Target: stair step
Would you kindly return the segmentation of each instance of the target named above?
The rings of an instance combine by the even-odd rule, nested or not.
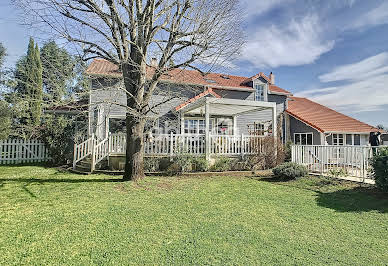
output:
[[[80,165],[76,165],[76,170],[84,172],[91,172],[91,167],[89,166],[90,167]]]

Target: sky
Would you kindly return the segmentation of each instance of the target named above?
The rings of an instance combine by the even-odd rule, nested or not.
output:
[[[330,1],[308,0],[241,0],[244,33],[246,37],[246,42],[243,47],[239,59],[232,64],[236,67],[227,70],[228,74],[252,76],[259,72],[274,73],[277,85],[292,92],[296,96],[305,97],[372,125],[382,124],[388,127],[388,0],[346,0]],[[0,40],[6,47],[9,55],[6,62],[6,66],[12,66],[26,50],[29,36],[35,36],[34,30],[22,25],[17,10],[11,5],[10,0],[0,0]]]

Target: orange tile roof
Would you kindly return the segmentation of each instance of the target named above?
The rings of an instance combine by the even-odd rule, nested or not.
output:
[[[292,95],[292,93],[275,85],[269,85],[269,90],[274,93],[279,93],[283,94]]]
[[[246,77],[214,73],[210,73],[203,75],[198,71],[193,70],[173,69],[167,74],[162,76],[160,80],[183,84],[187,84],[207,86],[215,88],[245,90],[254,91],[254,89],[246,84],[248,79]],[[94,59],[85,72],[90,75],[96,75],[116,77],[121,77],[122,73],[119,71],[118,66],[104,59]],[[279,93],[290,94],[289,92],[271,84],[270,91],[274,90],[274,91]],[[152,67],[147,67],[147,75],[151,77],[154,70]],[[269,82],[269,78],[265,76],[261,71],[259,74],[249,78],[251,79],[257,76],[263,76]]]
[[[345,115],[327,107],[317,103],[305,98],[297,97],[290,97],[290,98],[286,112],[316,129],[321,132],[356,133],[368,133],[372,131],[376,131],[376,128],[360,121]]]
[[[181,104],[175,108],[176,110],[177,111],[191,103],[194,102],[203,97],[210,94],[217,98],[221,98],[221,96],[216,93],[211,89],[213,88],[209,88],[209,89],[203,92],[188,100],[184,103]]]

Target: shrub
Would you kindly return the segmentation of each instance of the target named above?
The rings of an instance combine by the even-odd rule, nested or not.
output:
[[[307,168],[305,166],[290,162],[286,162],[286,163],[281,164],[276,167],[272,170],[275,177],[288,180],[290,179],[294,179],[305,176],[308,174]]]
[[[382,148],[372,157],[371,161],[371,165],[373,169],[373,174],[376,184],[377,187],[381,190],[385,192],[388,192],[388,148]]]
[[[291,158],[292,156],[291,151],[291,147],[293,143],[290,141],[288,141],[284,147],[284,161],[286,162],[290,162],[292,158]]]
[[[330,169],[329,174],[331,176],[336,178],[341,177],[349,175],[348,174],[347,170],[342,168],[332,168],[334,169]]]
[[[65,116],[61,115],[46,115],[43,120],[41,131],[41,137],[45,144],[48,149],[49,153],[53,160],[52,161],[54,165],[59,165],[66,164],[67,162],[72,160],[73,147],[74,143],[73,139],[74,135],[74,128],[72,124],[72,120]]]
[[[241,166],[247,169],[255,171],[256,170],[263,170],[270,169],[284,162],[285,158],[285,148],[280,139],[278,138],[275,146],[275,139],[271,136],[267,136],[269,137],[265,137],[261,140],[261,144],[257,148],[257,153],[248,156],[244,156],[244,157],[241,161]]]
[[[170,174],[175,175],[173,174],[178,174],[188,172],[192,170],[193,158],[193,156],[189,154],[184,153],[180,153],[176,157],[175,156],[172,164],[168,166],[167,171]]]
[[[144,160],[144,171],[147,172],[155,172],[159,171],[159,164],[160,160],[159,158],[151,157],[145,157]]]
[[[209,168],[209,164],[205,157],[201,156],[202,157],[194,157],[192,161],[193,170],[197,172],[204,172],[208,170]]]
[[[221,171],[219,172],[226,171],[230,170],[231,167],[230,162],[231,161],[230,158],[224,156],[221,156],[217,157],[214,164],[211,168],[211,170],[216,171]]]

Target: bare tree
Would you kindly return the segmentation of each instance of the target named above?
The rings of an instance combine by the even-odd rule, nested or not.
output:
[[[152,110],[150,103],[151,98],[162,76],[174,69],[181,68],[190,68],[198,70],[210,65],[220,65],[237,53],[242,43],[238,9],[238,0],[15,0],[23,9],[30,21],[41,28],[45,26],[50,32],[79,46],[82,50],[85,60],[96,58],[103,58],[117,65],[122,73],[125,91],[127,99],[126,110],[127,145],[126,164],[124,178],[135,180],[144,177],[143,164],[143,134],[148,115]],[[147,64],[153,57],[157,58],[157,64],[150,68]]]

